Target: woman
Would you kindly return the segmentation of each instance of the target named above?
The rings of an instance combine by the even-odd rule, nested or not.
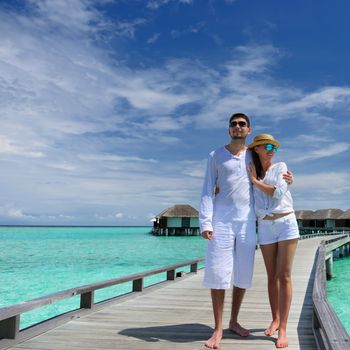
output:
[[[258,218],[258,237],[268,277],[268,291],[272,317],[271,325],[265,330],[265,335],[271,336],[278,330],[277,348],[284,348],[288,346],[288,341],[286,332],[287,322],[292,296],[291,270],[299,236],[299,231],[293,208],[293,201],[287,184],[283,179],[282,175],[287,171],[286,163],[280,162],[273,164],[273,158],[280,144],[271,134],[259,134],[248,147],[252,152],[252,161],[249,166],[250,174],[254,189],[255,211]]]

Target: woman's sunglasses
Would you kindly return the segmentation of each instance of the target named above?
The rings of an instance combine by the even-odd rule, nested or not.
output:
[[[277,147],[275,145],[271,144],[266,144],[265,147],[266,150],[269,151],[273,150],[276,154],[277,151]]]

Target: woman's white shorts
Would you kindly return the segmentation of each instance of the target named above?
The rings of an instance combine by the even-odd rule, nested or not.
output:
[[[294,239],[299,238],[299,231],[297,222],[294,212],[281,218],[273,220],[266,220],[260,219],[258,223],[258,240],[261,245],[274,243],[286,240]]]
[[[212,289],[230,289],[233,285],[242,289],[250,288],[252,284],[252,280],[254,264],[254,260],[256,245],[256,222],[252,220],[249,221],[214,222],[213,239],[209,241],[207,251],[203,284],[204,287]]]

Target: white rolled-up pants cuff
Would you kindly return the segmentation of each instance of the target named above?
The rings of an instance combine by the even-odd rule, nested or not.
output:
[[[244,289],[251,288],[252,282],[256,244],[256,224],[254,220],[248,221],[235,221],[225,222],[215,221],[213,227],[213,239],[208,242],[203,283],[204,287],[212,289],[229,289],[233,286]]]

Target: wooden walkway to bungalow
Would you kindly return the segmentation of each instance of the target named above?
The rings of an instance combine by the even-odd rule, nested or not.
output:
[[[20,350],[39,349],[51,350],[72,349],[96,350],[100,349],[109,350],[115,349],[140,350],[176,349],[187,350],[204,349],[204,343],[212,332],[213,320],[209,291],[201,287],[203,273],[201,269],[197,274],[179,278],[177,281],[154,287],[139,294],[135,293],[130,297],[122,299],[102,309],[77,318],[11,348]],[[293,272],[294,294],[289,320],[289,350],[303,349],[308,350],[317,349],[312,329],[312,291],[313,283],[312,270],[316,251],[322,238],[312,238],[299,241]],[[260,349],[275,349],[275,337],[265,337],[263,333],[271,318],[269,309],[265,270],[260,250],[257,250],[256,256],[253,288],[248,290],[240,314],[240,323],[251,330],[251,336],[243,339],[226,330],[220,349]],[[229,321],[231,292],[226,294],[224,319],[227,326]]]

